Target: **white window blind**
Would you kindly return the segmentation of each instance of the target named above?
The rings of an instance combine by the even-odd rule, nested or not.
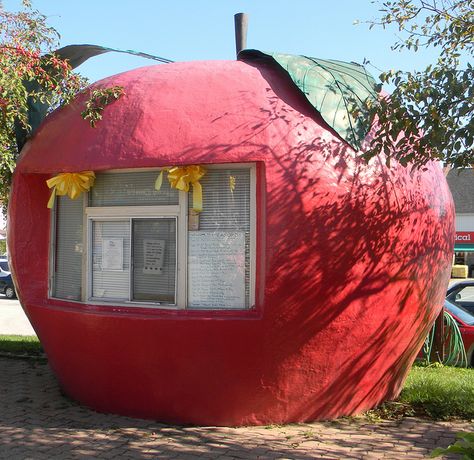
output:
[[[83,241],[83,200],[80,198],[73,201],[66,196],[58,196],[56,199],[55,245],[53,287],[52,293],[54,297],[73,300],[81,300],[82,287],[82,263]]]
[[[188,233],[188,308],[241,309],[249,307],[250,282],[250,169],[208,169],[207,174],[200,180],[203,190],[203,210],[198,217],[195,225],[191,226]],[[189,204],[191,213],[192,199]]]
[[[104,206],[134,206],[157,205],[175,205],[179,204],[179,193],[177,189],[171,188],[168,180],[166,180],[166,174],[159,192],[155,190],[154,185],[160,171],[147,171],[143,172],[109,173],[97,174],[95,182],[90,192],[89,205],[95,207]]]
[[[199,217],[199,230],[227,231],[225,230],[233,231],[240,230],[246,232],[250,231],[250,169],[208,169],[206,175],[200,180],[203,190],[203,200],[204,208]],[[192,208],[192,200],[189,200],[189,207]],[[234,184],[233,191],[230,185]]]

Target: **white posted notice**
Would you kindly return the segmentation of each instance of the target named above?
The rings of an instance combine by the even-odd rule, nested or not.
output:
[[[163,265],[164,258],[165,244],[165,240],[151,239],[146,239],[143,241],[144,247],[144,261],[143,274],[161,274]]]
[[[188,306],[196,308],[245,308],[245,232],[228,232],[194,231],[189,233],[188,262]]]
[[[123,271],[123,238],[111,238],[107,239],[102,239],[102,271]]]

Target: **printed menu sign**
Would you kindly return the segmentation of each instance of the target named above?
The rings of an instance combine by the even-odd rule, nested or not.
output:
[[[149,239],[145,239],[143,243],[144,245],[144,261],[143,274],[161,274],[163,265],[165,246],[165,240]]]
[[[188,306],[197,308],[201,307],[210,308],[245,308],[245,232],[227,232],[195,231],[189,233],[188,260]]]

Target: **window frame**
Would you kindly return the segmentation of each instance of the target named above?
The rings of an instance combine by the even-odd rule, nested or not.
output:
[[[85,214],[87,218],[87,246],[85,259],[87,264],[86,271],[87,280],[82,292],[85,294],[85,303],[96,305],[114,305],[136,307],[181,309],[185,308],[183,298],[183,294],[179,289],[180,284],[186,282],[183,279],[183,274],[186,270],[182,263],[186,261],[182,252],[187,250],[180,242],[186,235],[183,226],[179,222],[183,220],[182,211],[178,209],[180,206],[170,205],[172,206],[147,206],[148,209],[135,212],[136,208],[144,208],[135,206],[126,207],[118,206],[116,211],[111,207],[104,208],[98,207],[89,207],[85,209]],[[176,222],[176,256],[175,279],[175,304],[170,304],[132,300],[131,295],[132,287],[131,280],[133,272],[132,268],[133,264],[132,252],[133,238],[132,225],[133,219],[159,219],[174,218]],[[93,259],[87,255],[92,255],[93,235],[92,225],[95,221],[99,222],[110,221],[124,221],[129,220],[130,232],[130,243],[131,247],[130,252],[129,297],[129,301],[111,300],[102,300],[92,296],[92,291],[93,287],[92,283],[93,269],[92,271]]]
[[[179,191],[179,205],[119,206],[93,207],[89,205],[89,193],[83,193],[83,223],[81,300],[72,300],[59,298],[53,296],[55,277],[57,207],[56,202],[51,213],[51,232],[49,258],[49,276],[48,297],[55,300],[95,306],[114,307],[127,307],[158,310],[200,311],[212,311],[225,313],[239,311],[243,312],[251,310],[255,307],[256,291],[256,272],[257,222],[257,164],[250,163],[228,163],[204,165],[207,170],[231,169],[248,169],[250,176],[250,239],[249,252],[250,260],[249,283],[249,308],[204,308],[196,310],[188,307],[188,253],[188,196],[190,192]],[[103,301],[91,297],[92,281],[92,254],[92,221],[119,220],[129,219],[131,227],[133,218],[169,218],[176,217],[176,265],[175,304],[165,304],[153,302],[137,301]],[[101,171],[100,174],[113,174],[131,172],[156,171],[158,175],[162,168],[126,168]],[[130,277],[133,270],[130,266]],[[132,234],[129,239],[132,243]],[[130,284],[129,291],[133,290]]]

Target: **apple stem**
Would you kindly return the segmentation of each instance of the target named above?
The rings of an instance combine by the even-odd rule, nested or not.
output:
[[[246,48],[247,44],[248,17],[247,13],[238,13],[234,15],[235,32],[236,48],[236,53],[237,57],[241,50]]]

